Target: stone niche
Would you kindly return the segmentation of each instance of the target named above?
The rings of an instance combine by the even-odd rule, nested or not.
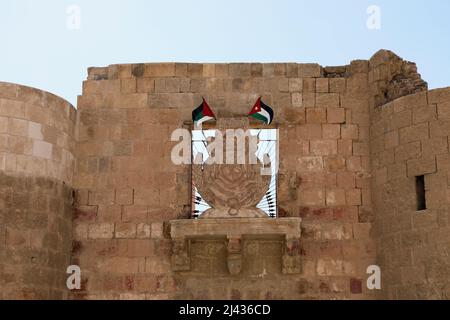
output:
[[[192,171],[193,178],[200,194],[210,204],[211,208],[204,212],[198,219],[176,220],[170,221],[170,233],[172,240],[172,270],[178,272],[192,271],[193,258],[191,244],[195,241],[200,240],[223,241],[226,249],[226,264],[228,272],[232,275],[240,274],[246,258],[243,248],[245,241],[266,240],[275,240],[281,242],[279,255],[281,259],[281,273],[286,274],[296,274],[301,272],[301,264],[299,252],[301,229],[301,218],[270,218],[261,210],[256,207],[259,202],[267,191],[270,183],[271,176],[261,174],[262,163],[250,164],[248,157],[244,164],[192,164]],[[228,129],[249,129],[249,122],[247,118],[238,118],[236,119],[222,119],[217,122],[216,130],[223,132]],[[235,156],[240,145],[233,143]],[[228,137],[224,137],[224,156],[226,153],[226,141]],[[250,150],[250,141],[246,141],[246,150]]]

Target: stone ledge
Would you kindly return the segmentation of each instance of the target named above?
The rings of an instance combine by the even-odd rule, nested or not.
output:
[[[171,238],[174,239],[194,237],[228,236],[229,237],[245,235],[250,236],[263,236],[284,235],[286,238],[293,237],[299,238],[301,234],[300,225],[301,227],[301,218],[280,218],[276,219],[262,218],[228,218],[226,219],[206,219],[174,220],[170,221],[171,231],[170,229]]]
[[[191,263],[190,240],[201,238],[222,238],[226,239],[227,247],[227,264],[230,274],[234,275],[238,275],[241,270],[243,256],[242,251],[242,240],[247,237],[263,239],[269,237],[278,236],[284,238],[284,247],[281,252],[282,260],[282,270],[283,274],[297,274],[301,272],[301,261],[298,248],[299,250],[301,231],[301,218],[280,218],[276,219],[262,218],[225,218],[223,219],[174,220],[170,222],[170,234],[173,242],[172,253],[172,267],[173,271],[191,271]]]

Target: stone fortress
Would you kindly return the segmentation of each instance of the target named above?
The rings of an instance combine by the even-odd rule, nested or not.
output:
[[[0,299],[450,299],[450,152],[450,88],[428,90],[414,63],[405,61],[390,51],[380,50],[369,60],[356,60],[345,66],[323,67],[317,64],[273,63],[192,64],[188,63],[126,64],[90,68],[76,109],[66,101],[50,93],[16,84],[0,83]],[[200,221],[188,219],[191,209],[191,165],[173,165],[170,156],[174,143],[170,138],[172,131],[190,123],[192,111],[205,97],[219,119],[242,117],[260,95],[274,110],[279,135],[278,214],[280,221],[301,221],[289,225],[289,232],[301,236],[286,247],[278,237],[244,238],[228,243],[221,238],[193,238],[179,246],[172,239],[174,225]],[[68,291],[66,269],[70,264],[81,267],[81,289]],[[370,290],[366,285],[367,269],[371,264],[381,267],[381,290]],[[239,266],[227,264],[231,253],[239,252]],[[257,224],[264,228],[275,219],[268,219]]]

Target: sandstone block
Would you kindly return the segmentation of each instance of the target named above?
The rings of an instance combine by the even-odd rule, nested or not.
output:
[[[350,64],[347,69],[348,72],[352,74],[363,73],[367,73],[369,70],[369,61],[365,60],[352,60]]]
[[[330,222],[332,223],[327,223],[322,225],[321,232],[321,239],[324,240],[350,240],[353,238],[352,231],[352,225],[348,223],[344,223]]]
[[[353,142],[353,155],[358,156],[369,156],[369,144],[366,142]]]
[[[278,80],[278,90],[281,92],[289,92],[289,79],[285,78],[282,78]]]
[[[317,262],[317,267],[316,271],[319,276],[338,276],[343,274],[343,264],[342,260],[320,259]]]
[[[29,137],[36,140],[43,140],[44,138],[44,137],[42,133],[42,124],[30,121],[29,123],[28,130],[28,137]]]
[[[368,126],[370,125],[370,121],[369,114],[367,111],[362,112],[358,112],[352,111],[351,115],[351,119],[352,123],[364,126]]]
[[[121,84],[120,80],[88,80],[83,82],[83,94],[86,95],[104,95],[113,94],[119,92],[121,92]]]
[[[315,106],[315,93],[304,93],[302,94],[303,102],[303,107],[310,108],[314,108]]]
[[[400,136],[400,143],[403,144],[415,141],[428,139],[429,135],[428,123],[422,123],[424,124],[419,124],[408,127],[403,128],[399,130]]]
[[[127,140],[124,140],[120,141],[114,141],[113,144],[113,155],[116,156],[131,156],[133,152],[133,145],[132,141]]]
[[[323,124],[322,127],[322,137],[325,139],[340,139],[340,125],[338,124]]]
[[[135,274],[144,270],[145,264],[145,258],[116,257],[112,257],[110,258],[99,260],[96,267],[106,273],[127,274]],[[104,286],[108,283],[104,282]],[[105,290],[105,286],[103,290],[107,291],[108,289]],[[114,278],[110,280],[115,280]],[[124,281],[122,279],[121,283]],[[116,290],[118,289],[116,286]]]
[[[18,88],[17,99],[29,105],[34,105],[44,107],[45,105],[45,97],[47,94],[40,90],[35,88],[23,86],[18,86]]]
[[[393,181],[399,179],[404,179],[406,176],[406,164],[403,162],[399,162],[401,163],[396,163],[388,165],[387,171],[388,173],[388,179],[389,181]]]
[[[341,155],[352,155],[353,153],[353,141],[351,140],[338,140],[338,154]]]
[[[397,130],[393,130],[395,131],[391,131],[385,134],[384,138],[385,142],[384,140],[385,149],[388,149],[396,147],[399,145],[399,134]]]
[[[195,78],[190,80],[190,91],[193,92],[198,92],[196,93],[205,92],[206,90],[206,79],[200,78]],[[240,89],[236,88],[236,82],[240,80],[241,79],[233,79],[233,86],[235,90],[239,90]]]
[[[416,107],[424,106],[428,104],[427,99],[427,94],[426,90],[421,92],[404,96],[394,100],[394,108],[398,110],[403,110],[410,109]]]
[[[151,237],[154,239],[159,239],[163,237],[163,223],[159,222],[156,222],[151,224]]]
[[[137,85],[136,83],[137,88],[136,88],[138,93],[151,93],[155,92],[155,80],[150,78],[138,78],[137,81]]]
[[[360,73],[362,74],[356,74],[346,79],[346,91],[347,93],[356,94],[364,93],[368,91],[368,78],[367,74]]]
[[[308,123],[310,124],[301,125],[297,127],[297,134],[298,138],[307,140],[310,139],[320,139],[322,136],[322,128],[320,124],[312,124]]]
[[[0,133],[8,133],[8,117],[4,117],[0,116]]]
[[[443,103],[439,103],[437,106],[437,116],[439,120],[450,120],[450,102],[445,102]]]
[[[114,224],[112,223],[102,223],[98,224],[92,224],[88,226],[88,238],[91,239],[111,239],[113,238],[114,230]]]
[[[137,205],[147,205],[152,206],[159,205],[159,191],[155,188],[149,187],[147,188],[141,188],[135,189],[134,194],[134,203]]]
[[[436,171],[436,156],[424,155],[424,157],[419,159],[415,159],[409,160],[407,162],[407,168],[408,176],[411,177],[427,174],[435,173]]]
[[[0,170],[6,171],[6,156],[0,154]],[[0,209],[2,206],[0,201],[0,203]]]
[[[322,171],[324,167],[323,161],[322,157],[301,157],[299,160],[298,171],[301,172],[313,172]]]
[[[422,154],[425,155],[430,155],[447,154],[448,152],[448,138],[446,137],[435,137],[428,140],[425,140],[421,141]]]
[[[122,188],[120,189],[116,189],[116,201],[115,199],[116,204],[125,205],[129,205],[133,204],[133,198],[134,190],[131,188]]]
[[[310,151],[312,155],[324,156],[337,154],[337,141],[335,140],[314,140],[310,141]]]
[[[304,93],[314,93],[314,99],[315,97],[315,92],[316,84],[315,86],[316,79],[314,78],[303,78],[302,88]]]
[[[341,128],[341,138],[344,139],[353,140],[357,140],[359,136],[358,126],[356,125],[342,125]]]
[[[307,108],[306,109],[306,117],[307,123],[314,124],[319,124],[326,123],[326,111],[325,109]]]
[[[23,102],[19,101],[11,100],[0,100],[0,116],[3,116],[15,118],[24,118],[26,114],[31,114],[33,109],[35,109],[42,110],[43,108],[39,106],[26,106]],[[44,120],[46,119],[44,114]]]
[[[120,239],[132,239],[136,237],[136,224],[132,223],[116,223],[115,228],[115,238]]]
[[[345,190],[351,189],[355,188],[355,178],[354,173],[346,172],[337,172],[337,186],[342,189]]]
[[[114,190],[99,190],[95,191],[90,191],[89,194],[89,205],[102,205],[109,206],[114,204]]]
[[[286,76],[289,78],[297,78],[298,76],[298,67],[297,63],[286,63]]]
[[[115,205],[112,206],[108,205],[99,205],[98,207],[97,220],[98,222],[105,223],[111,223],[116,222],[121,220],[121,216],[122,210],[121,206]]]
[[[345,157],[340,155],[338,156],[325,157],[325,167],[328,171],[333,172],[339,171],[345,169]]]
[[[361,157],[359,156],[351,156],[353,157],[348,157],[346,161],[347,169],[348,170],[352,172],[357,172],[362,171],[362,166]]]
[[[303,95],[300,93],[292,93],[291,96],[291,102],[293,107],[302,107],[303,105]]]
[[[305,109],[303,108],[284,108],[282,114],[280,114],[280,117],[283,122],[295,124],[305,124],[306,120]]]
[[[263,66],[263,76],[266,77],[276,77],[285,76],[286,74],[286,65],[282,63],[264,63]]]
[[[314,190],[303,190],[299,195],[299,199],[301,204],[305,206],[324,206],[325,204],[325,194],[323,190],[316,190],[312,189]]]
[[[3,82],[1,82],[0,85],[0,98],[9,99],[13,100],[17,98],[18,90],[19,86],[15,84]]]
[[[437,116],[437,112],[436,107],[435,105],[429,105],[431,106],[427,106],[416,108],[413,111],[413,123],[416,124],[431,121],[436,120]]]
[[[316,92],[319,93],[328,93],[329,91],[329,79],[327,78],[317,78],[316,81]]]
[[[355,240],[365,240],[370,239],[370,233],[372,228],[372,224],[370,223],[355,223],[357,224],[353,224],[353,235]]]
[[[361,191],[360,189],[349,189],[351,190],[346,190],[346,201],[347,205],[360,205],[362,204]]]
[[[302,92],[303,90],[303,79],[299,78],[290,78],[289,81],[289,91],[292,92]]]
[[[428,92],[428,103],[431,104],[441,103],[450,101],[450,90],[447,88],[441,88],[443,89],[438,89],[432,90]]]
[[[380,139],[376,139],[376,144],[374,143],[371,144],[371,149],[373,162],[375,167],[385,166],[385,165],[394,163],[394,149],[392,149],[384,150],[384,139],[381,139],[381,143],[380,144]]]
[[[251,75],[251,64],[245,63],[233,63],[229,64],[229,73],[230,77],[250,77]]]
[[[166,77],[165,82],[164,92],[173,93],[177,93],[181,91],[181,87],[180,89],[181,84],[180,79],[176,78],[167,78]],[[155,90],[156,88],[156,82],[155,84]]]
[[[450,136],[450,121],[443,120],[440,120],[436,121],[430,122],[430,133],[431,137],[443,137]],[[426,139],[425,134],[422,134],[423,138]]]
[[[326,205],[329,206],[341,206],[346,204],[346,200],[345,191],[341,189],[338,189],[334,190],[327,190],[326,193]]]
[[[254,77],[262,77],[263,73],[263,64],[261,63],[252,63],[251,66],[251,76]],[[229,65],[225,64],[227,67],[228,69],[228,66]],[[228,71],[227,73],[225,76],[229,75],[228,74]]]
[[[151,234],[151,227],[149,224],[143,223],[139,223],[138,225],[137,223],[136,235],[138,239],[149,239]]]
[[[186,63],[175,63],[175,75],[178,77],[185,77],[187,76],[188,64]]]
[[[33,143],[33,150],[32,152],[33,156],[42,158],[47,159],[52,159],[52,155],[53,145],[49,143],[44,141],[34,140]]]
[[[122,221],[125,222],[146,222],[148,219],[148,206],[146,205],[125,205],[123,206]]]
[[[417,141],[406,144],[402,145],[401,145],[396,148],[395,149],[395,162],[399,162],[420,157],[421,153],[421,142]]]
[[[208,64],[203,64],[203,77],[215,77],[215,71],[216,65],[211,63],[206,63]]]
[[[329,79],[329,92],[334,93],[344,93],[346,86],[346,79],[344,78],[333,78]]]
[[[340,101],[339,94],[335,93],[316,93],[316,107],[321,108],[338,108],[340,105]]]
[[[386,167],[382,168],[381,168],[377,170],[376,169],[375,176],[375,181],[376,185],[381,185],[387,182],[388,180],[388,171]]]
[[[321,77],[322,71],[322,69],[320,65],[316,64],[298,64],[298,77],[301,78],[316,78]]]
[[[155,63],[151,64],[145,64],[144,67],[144,77],[171,77],[176,75],[175,70],[175,63]]]
[[[8,131],[10,135],[25,136],[29,135],[28,134],[28,121],[22,119],[10,118],[8,124]]]
[[[331,124],[340,124],[345,123],[346,119],[345,109],[343,108],[328,108],[327,111],[327,122]]]

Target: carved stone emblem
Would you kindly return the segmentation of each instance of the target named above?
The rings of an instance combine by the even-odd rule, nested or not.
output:
[[[245,164],[238,164],[237,160],[232,164],[204,164],[206,165],[194,164],[192,167],[192,173],[194,182],[199,192],[205,200],[212,208],[204,212],[201,216],[202,219],[213,218],[224,218],[239,217],[246,218],[251,217],[258,218],[266,218],[267,216],[264,212],[256,207],[267,191],[272,177],[268,175],[261,175],[261,169],[263,164],[255,157],[256,163],[251,163],[249,154],[250,150],[250,142],[248,138],[244,143],[245,147],[243,151],[239,145],[232,150],[235,160],[238,152],[243,152]],[[219,121],[217,130],[220,130],[225,138],[223,153],[225,158],[228,151],[226,148],[229,137],[225,134],[226,129],[234,128],[238,125],[243,127],[242,130],[247,130],[249,125],[248,121],[236,120],[236,124],[230,119],[223,119]],[[252,143],[258,143],[257,138]]]

